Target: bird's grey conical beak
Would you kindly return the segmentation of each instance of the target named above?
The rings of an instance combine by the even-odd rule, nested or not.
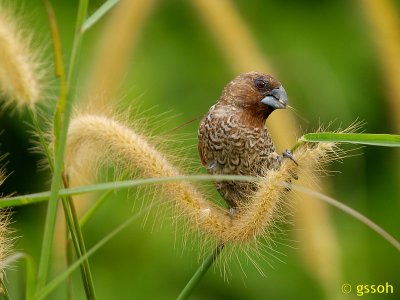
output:
[[[274,109],[281,109],[286,108],[288,102],[288,98],[287,94],[285,90],[282,86],[278,87],[280,88],[274,89],[265,97],[261,100],[261,104],[262,103],[269,106]]]

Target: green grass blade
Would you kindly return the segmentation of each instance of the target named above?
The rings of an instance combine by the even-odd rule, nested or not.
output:
[[[83,228],[92,217],[99,208],[103,206],[103,205],[109,197],[113,191],[111,190],[107,190],[109,191],[104,192],[88,210],[81,218],[79,222],[80,227]]]
[[[53,50],[53,54],[55,73],[56,77],[59,78],[60,84],[60,88],[59,97],[57,103],[56,109],[53,120],[54,122],[53,126],[54,142],[54,151],[56,152],[58,148],[59,140],[59,134],[61,129],[62,119],[62,115],[64,112],[67,95],[67,86],[66,77],[63,56],[62,46],[56,16],[50,0],[43,0],[46,9],[51,33]],[[54,171],[54,165],[53,168]]]
[[[83,238],[81,234],[79,237],[79,233],[81,233],[78,222],[76,222],[77,217],[72,205],[71,206],[72,201],[70,197],[61,197],[62,201],[65,218],[67,222],[67,227],[71,237],[75,251],[78,258],[84,255],[85,250],[83,242]],[[82,280],[85,291],[87,298],[92,298],[92,295],[94,295],[94,291],[93,282],[89,266],[88,261],[84,261],[84,262],[81,266],[81,272]]]
[[[392,245],[400,252],[400,242],[378,225],[371,220],[354,209],[337,200],[323,194],[295,184],[291,184],[291,189],[311,195],[339,209],[363,223],[382,237]]]
[[[358,144],[367,145],[381,146],[390,147],[400,147],[400,135],[382,134],[375,134],[353,133],[340,133],[323,132],[319,133],[309,133],[302,136],[300,140],[307,142],[337,142]]]
[[[55,147],[56,151],[55,156],[54,174],[52,179],[50,199],[47,210],[42,245],[42,249],[40,257],[38,272],[38,279],[37,288],[39,289],[45,286],[46,281],[50,264],[51,252],[53,242],[56,218],[59,196],[59,192],[61,185],[62,172],[64,164],[64,155],[68,128],[72,107],[74,94],[71,89],[72,83],[72,79],[76,79],[77,73],[80,50],[82,39],[81,27],[86,18],[89,0],[80,0],[78,10],[74,40],[71,57],[67,83],[67,91],[65,99],[61,99],[57,105],[57,110],[62,120],[55,118],[55,123],[60,122],[57,132],[55,132],[55,137],[58,138],[58,147]]]
[[[138,219],[142,215],[152,208],[153,205],[150,205],[136,214],[132,216],[116,228],[103,238],[89,250],[87,251],[85,255],[80,258],[66,270],[51,281],[45,287],[39,291],[38,290],[37,299],[42,299],[45,297],[61,284],[63,281],[67,279],[69,275],[73,272],[82,264],[84,260],[86,260],[103,246],[124,229],[134,221]]]
[[[9,197],[4,198],[0,199],[0,207],[9,207],[22,206],[41,202],[46,201],[50,198],[50,192],[39,192],[41,193],[30,194],[21,196]]]
[[[84,23],[82,27],[82,32],[84,32],[91,28],[95,23],[96,23],[109,11],[120,1],[118,0],[108,0],[99,7]]]
[[[222,180],[233,180],[253,182],[258,180],[258,177],[231,175],[191,175],[187,176],[165,177],[132,180],[113,182],[91,185],[59,190],[59,197],[78,195],[95,192],[125,189],[141,185],[156,184],[180,181],[199,181]],[[50,192],[41,192],[39,193],[12,197],[8,197],[0,199],[0,208],[4,207],[21,206],[46,201],[50,198],[51,194]]]
[[[76,233],[76,238],[78,242],[79,246],[79,250],[78,257],[79,258],[85,255],[87,251],[86,252],[86,247],[82,231],[80,226],[78,217],[75,206],[71,197],[67,197],[68,201],[68,205],[71,211],[73,225]],[[96,298],[95,293],[93,278],[88,259],[85,259],[82,264],[83,270],[82,274],[84,282],[85,289],[87,290],[87,297],[94,300]]]

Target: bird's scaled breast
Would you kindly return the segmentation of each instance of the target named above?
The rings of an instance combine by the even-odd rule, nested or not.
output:
[[[258,175],[262,166],[268,163],[269,155],[275,151],[271,139],[265,126],[261,127],[252,127],[244,123],[239,111],[232,111],[226,108],[220,109],[212,107],[201,123],[199,130],[199,151],[203,162],[210,174],[230,174],[253,175]]]

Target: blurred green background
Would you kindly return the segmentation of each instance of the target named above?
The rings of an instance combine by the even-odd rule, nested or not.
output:
[[[360,1],[296,1],[237,0],[232,1],[254,36],[263,54],[273,66],[289,95],[291,105],[296,109],[299,125],[303,131],[310,131],[335,120],[333,127],[345,127],[357,119],[365,121],[363,131],[373,133],[397,133],[391,114],[384,72],[370,27]],[[146,22],[136,47],[132,52],[120,93],[123,102],[139,106],[138,111],[155,116],[167,111],[169,116],[173,116],[160,131],[167,131],[205,113],[218,98],[224,85],[236,75],[190,1],[165,0],[158,1]],[[198,266],[200,253],[195,242],[182,245],[183,232],[176,230],[168,216],[164,217],[163,224],[172,226],[158,226],[160,216],[150,213],[149,219],[143,227],[143,218],[133,224],[90,258],[98,299],[175,299]],[[364,147],[350,153],[356,155],[334,164],[331,169],[339,172],[329,178],[329,188],[324,192],[361,212],[400,240],[400,149]],[[228,281],[223,279],[218,268],[209,272],[193,295],[192,299],[327,299],[326,294],[311,272],[305,267],[294,232],[305,229],[287,225],[289,247],[278,245],[279,257],[284,263],[273,258],[272,266],[261,260],[257,262],[267,276],[263,277],[243,257],[244,275],[235,259],[230,262],[231,274]],[[400,254],[379,236],[351,217],[333,208],[331,213],[338,240],[341,275],[341,283],[333,282],[331,288],[340,294],[341,284],[384,284],[388,282],[394,286],[394,294],[366,295],[362,299],[400,299]],[[13,192],[20,194],[49,190],[50,174],[46,171],[38,171],[37,164],[41,157],[29,150],[32,146],[27,114],[12,114],[5,111],[0,114],[0,141],[2,153],[9,153],[7,169],[11,174],[1,190],[4,195]],[[38,262],[46,208],[46,203],[14,209],[12,225],[16,230],[15,248],[31,254]],[[134,194],[115,193],[90,222],[84,232],[89,248],[133,213]],[[16,6],[30,27],[35,29],[38,45],[49,44],[50,36],[45,11],[40,0],[23,1],[19,0]],[[67,58],[72,44],[77,1],[54,1],[64,50]],[[106,23],[103,19],[86,35],[81,63],[83,78],[92,61],[98,38]],[[8,288],[13,299],[22,299],[24,288],[24,264],[20,263],[7,273]],[[196,143],[198,120],[176,132],[186,134],[187,157],[197,161]],[[79,271],[74,274],[76,300],[84,298]],[[51,295],[50,299],[66,299],[65,284]],[[90,1],[90,13],[99,7],[103,1]],[[44,49],[48,63],[52,62],[51,46]],[[342,299],[357,299],[353,292]],[[52,87],[53,99],[58,90]],[[51,84],[57,86],[55,79]]]

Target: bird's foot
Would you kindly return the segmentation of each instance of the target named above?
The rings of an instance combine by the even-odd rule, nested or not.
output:
[[[294,158],[293,154],[292,153],[292,152],[287,149],[282,153],[283,158],[287,158],[291,160],[297,165],[298,165],[298,164]]]
[[[290,151],[286,149],[282,154],[283,159],[284,158],[287,158],[294,162],[298,167],[298,164],[296,160],[295,160],[293,155]],[[292,177],[293,179],[298,180],[298,175],[295,173],[291,172]]]

